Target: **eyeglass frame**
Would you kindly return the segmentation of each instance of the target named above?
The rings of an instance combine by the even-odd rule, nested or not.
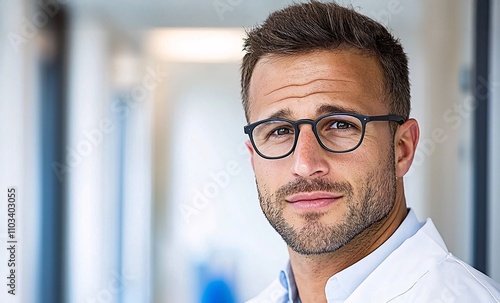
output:
[[[407,121],[407,119],[401,116],[392,114],[386,115],[370,116],[354,113],[344,113],[341,112],[337,113],[331,113],[321,116],[315,120],[309,119],[301,119],[294,121],[282,118],[270,118],[258,121],[244,126],[244,133],[248,135],[253,146],[257,154],[263,158],[272,160],[285,158],[291,154],[295,149],[298,141],[298,137],[300,134],[300,130],[299,126],[302,124],[308,124],[312,126],[312,130],[318,142],[323,149],[333,153],[345,153],[350,152],[358,148],[361,144],[364,138],[367,123],[374,121],[392,121],[397,122],[401,125]],[[329,148],[323,143],[317,131],[317,126],[318,122],[327,117],[332,116],[336,116],[338,115],[349,116],[358,118],[360,120],[362,127],[362,131],[360,139],[357,145],[350,149],[343,151],[336,151]],[[291,147],[290,151],[281,156],[273,157],[266,156],[260,152],[255,143],[253,137],[253,130],[261,124],[272,121],[280,121],[289,123],[293,125],[295,134],[293,146]]]

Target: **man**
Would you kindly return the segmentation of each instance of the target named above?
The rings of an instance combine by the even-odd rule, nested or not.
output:
[[[449,252],[431,220],[421,223],[406,205],[403,178],[412,164],[419,137],[419,127],[416,120],[410,118],[410,89],[406,56],[401,45],[382,25],[352,10],[330,3],[312,2],[293,5],[271,14],[262,25],[249,31],[245,44],[246,53],[242,66],[242,98],[248,124],[244,130],[250,139],[247,143],[256,179],[261,207],[267,219],[289,246],[290,263],[277,280],[251,302],[500,302],[499,284],[455,257]]]

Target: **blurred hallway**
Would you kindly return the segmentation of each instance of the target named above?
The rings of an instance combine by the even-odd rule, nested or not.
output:
[[[18,190],[17,225],[17,294],[14,298],[1,288],[0,302],[131,302],[241,302],[255,295],[273,280],[287,259],[286,246],[263,217],[258,202],[253,174],[244,141],[243,127],[246,123],[240,100],[239,68],[244,30],[260,22],[271,12],[293,1],[205,0],[138,1],[50,0],[41,2],[0,0],[0,30],[3,40],[0,50],[0,133],[3,145],[0,151],[1,190],[14,187]],[[474,97],[475,43],[474,1],[343,0],[387,26],[400,38],[409,56],[412,91],[412,114],[419,122],[422,134],[414,166],[405,178],[408,202],[421,220],[431,216],[453,254],[473,264],[476,222],[474,218],[474,115],[478,107]],[[500,63],[496,55],[500,50],[500,1],[491,0],[490,79],[483,84],[490,97],[488,179],[487,272],[500,281],[500,223],[496,218],[500,216],[500,158],[497,151],[500,146]],[[7,243],[7,202],[0,202],[0,241]],[[7,249],[0,249],[0,278],[9,276]]]

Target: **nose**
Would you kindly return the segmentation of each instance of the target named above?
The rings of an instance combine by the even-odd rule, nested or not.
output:
[[[325,153],[329,152],[322,148],[312,130],[312,125],[302,125],[300,130],[295,149],[291,156],[293,160],[292,167],[292,174],[305,178],[320,177],[329,173],[329,165]]]

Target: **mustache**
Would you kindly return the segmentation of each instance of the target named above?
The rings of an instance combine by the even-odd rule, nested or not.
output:
[[[295,194],[305,192],[323,191],[328,192],[341,193],[350,198],[353,194],[353,189],[351,184],[347,182],[332,182],[322,179],[317,178],[317,179],[308,180],[303,178],[299,178],[284,185],[278,189],[275,193],[277,200],[282,200],[286,197]]]

